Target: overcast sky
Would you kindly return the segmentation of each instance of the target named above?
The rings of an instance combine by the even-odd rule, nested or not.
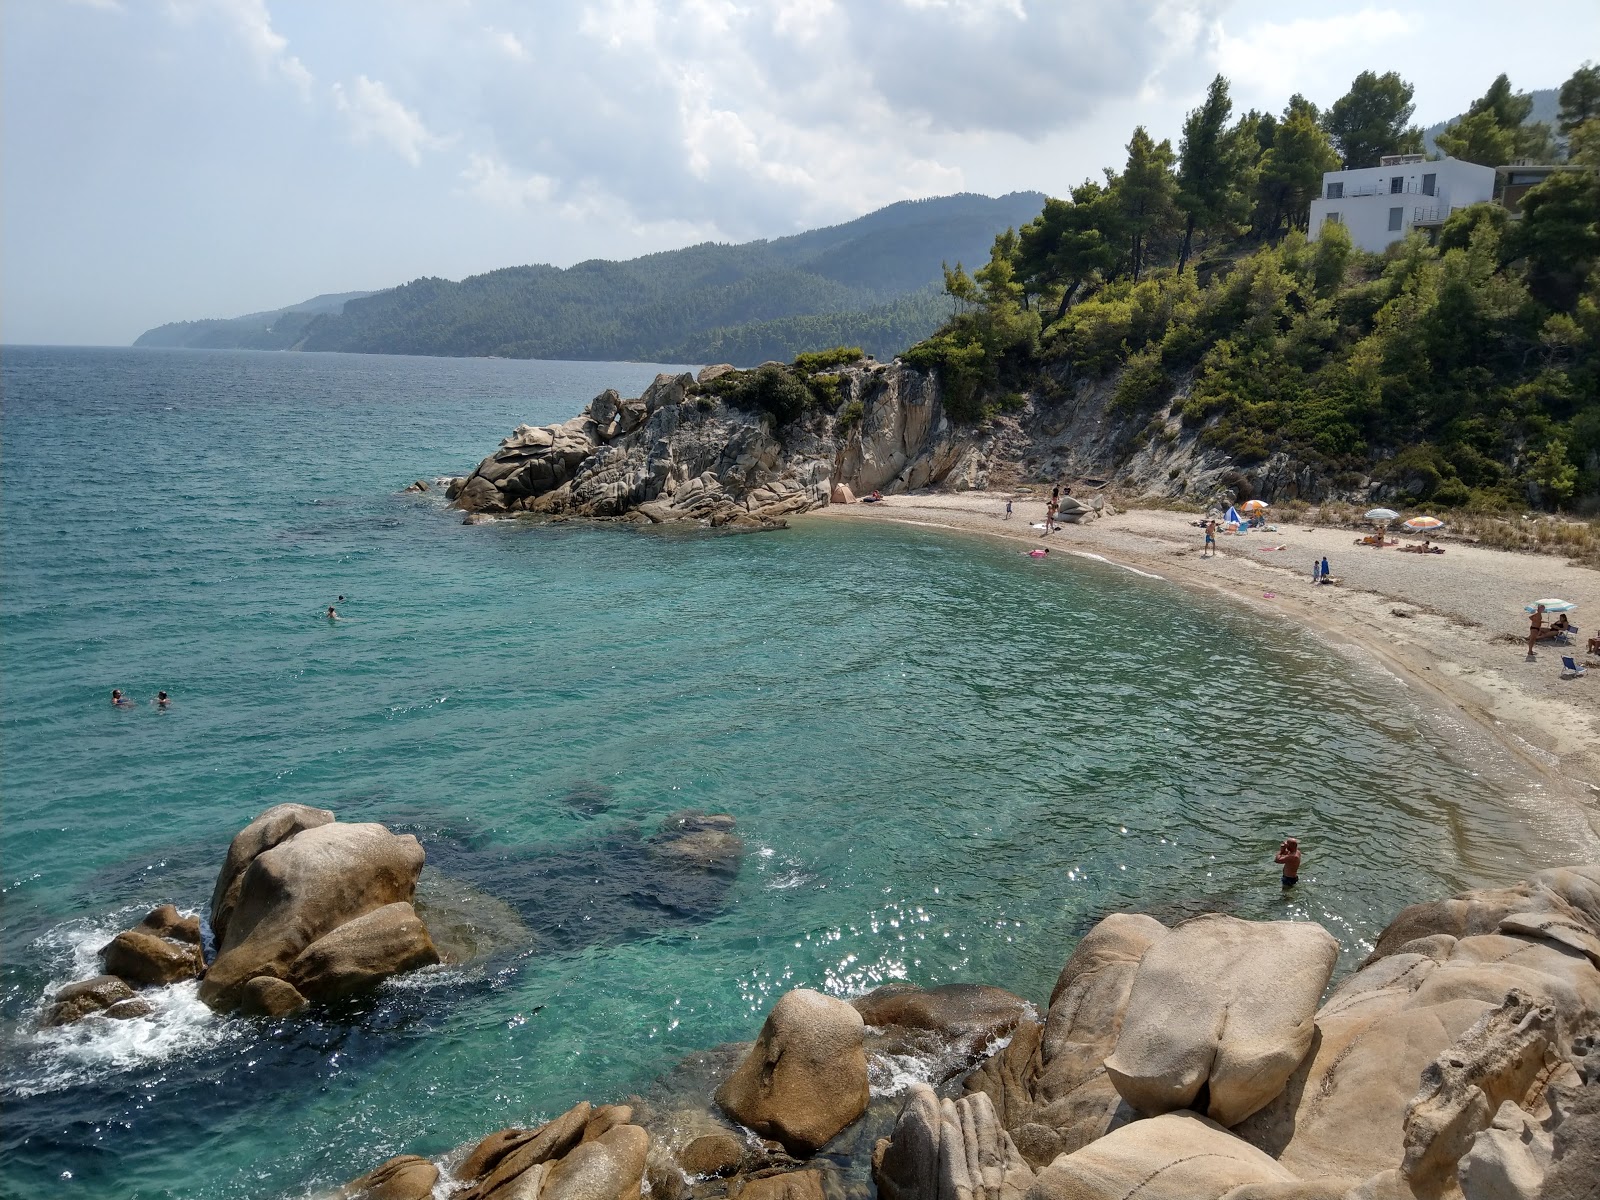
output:
[[[1133,125],[1173,138],[1216,70],[1231,78],[1236,108],[1280,109],[1293,90],[1328,105],[1361,69],[1398,70],[1415,84],[1420,124],[1458,113],[1503,69],[1520,89],[1557,86],[1586,58],[1600,58],[1600,2],[1296,3],[1213,0],[540,0],[5,0],[0,7],[0,341],[119,344],[164,321],[271,309],[325,292],[386,287],[423,274],[454,278],[512,264],[626,257],[703,241],[774,236],[845,220],[895,200],[954,192],[1061,191],[1121,158]]]

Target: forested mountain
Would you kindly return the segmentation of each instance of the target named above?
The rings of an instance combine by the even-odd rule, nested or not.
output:
[[[133,344],[140,347],[287,349],[302,337],[306,327],[319,315],[341,312],[347,302],[369,296],[372,292],[354,291],[344,293],[324,294],[298,304],[228,319],[211,319],[170,323],[145,332]]]
[[[141,336],[136,345],[223,346],[461,356],[733,362],[745,366],[845,341],[886,358],[932,332],[952,309],[938,287],[943,262],[982,260],[997,233],[1036,217],[1045,198],[1039,193],[1015,193],[998,198],[967,194],[898,203],[847,223],[774,240],[732,245],[708,243],[622,262],[592,260],[564,269],[541,265],[506,268],[456,282],[430,277],[350,301],[336,312],[283,311],[264,324],[256,318],[165,326]]]

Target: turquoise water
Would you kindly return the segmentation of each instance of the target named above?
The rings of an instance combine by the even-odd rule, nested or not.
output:
[[[655,366],[201,352],[6,349],[3,366],[3,824],[0,828],[0,1011],[4,1041],[0,1175],[7,1193],[94,1196],[296,1197],[403,1151],[434,1153],[508,1123],[637,1091],[688,1051],[751,1036],[777,993],[802,984],[849,995],[888,979],[995,982],[1042,1002],[1074,940],[1106,911],[1133,906],[1172,919],[1203,910],[1322,920],[1351,960],[1402,903],[1519,873],[1531,864],[1489,781],[1457,765],[1398,687],[1291,629],[1264,628],[1222,605],[1093,561],[1029,561],[1007,546],[899,527],[813,520],[773,536],[689,536],[583,525],[464,527],[434,499],[395,494],[412,479],[465,471],[517,423],[564,419],[606,385],[637,393]],[[351,1012],[279,1025],[213,1017],[176,988],[155,1019],[33,1031],[48,986],[92,971],[92,948],[159,901],[202,908],[230,836],[262,808],[291,799],[417,833],[438,870],[515,909],[526,939],[482,962],[406,978]],[[734,814],[747,850],[736,879],[702,887],[651,876],[638,845],[667,814],[687,807]],[[1306,842],[1305,883],[1285,900],[1270,860],[1281,835]],[[134,712],[108,706],[113,685],[141,700]],[[148,704],[158,687],[176,698],[164,715]],[[345,622],[319,619],[339,593]]]

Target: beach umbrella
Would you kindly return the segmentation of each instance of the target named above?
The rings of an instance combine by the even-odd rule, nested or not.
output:
[[[1575,612],[1576,604],[1567,600],[1556,598],[1546,598],[1525,605],[1525,612],[1533,614],[1541,604],[1547,613]]]
[[[1399,515],[1396,511],[1385,508],[1375,508],[1365,513],[1365,519],[1369,521],[1384,522],[1395,520]]]
[[[1263,511],[1269,507],[1268,503],[1255,499],[1250,499],[1240,506],[1241,510],[1245,512],[1252,513]]]
[[[1446,523],[1437,518],[1425,515],[1411,518],[1403,522],[1405,528],[1417,531],[1422,531],[1438,529]]]

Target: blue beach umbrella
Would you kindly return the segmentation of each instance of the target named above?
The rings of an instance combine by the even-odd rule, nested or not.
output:
[[[1537,611],[1539,606],[1543,606],[1547,613],[1555,614],[1576,611],[1576,604],[1567,600],[1556,598],[1548,598],[1532,602],[1525,606],[1525,612],[1531,614]]]

